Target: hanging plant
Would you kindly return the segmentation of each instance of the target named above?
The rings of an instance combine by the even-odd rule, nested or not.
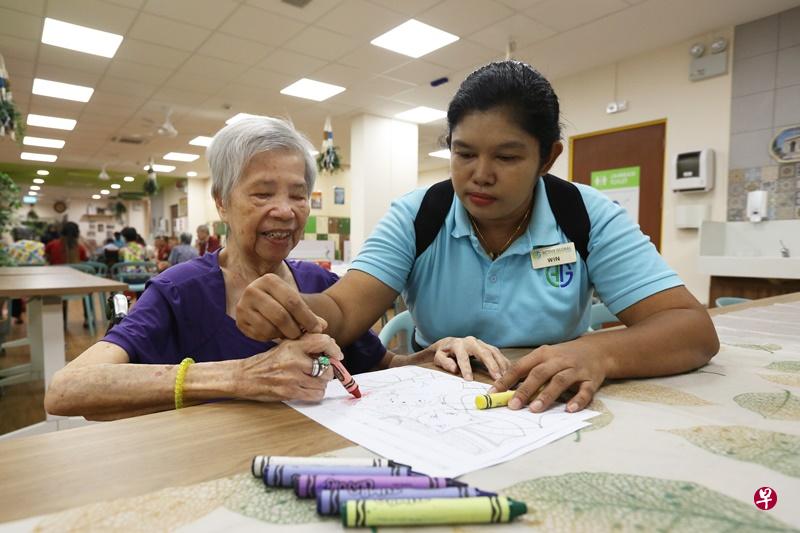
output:
[[[145,180],[143,189],[145,193],[149,196],[155,195],[158,192],[159,188],[157,181],[157,175],[153,167],[152,158],[150,163],[146,170],[147,174],[147,179]]]
[[[323,141],[320,152],[316,159],[318,171],[322,173],[332,174],[341,170],[341,160],[339,152],[339,147],[333,144],[333,135],[330,117],[326,117],[323,133]]]
[[[0,172],[0,235],[6,233],[13,226],[15,211],[21,206],[20,195],[20,189],[7,173]],[[9,266],[14,263],[7,254],[6,248],[0,244],[0,266]]]
[[[8,75],[2,55],[0,55],[0,140],[4,137],[8,137],[22,145],[22,141],[25,131],[25,126],[22,120],[21,115],[14,104]]]

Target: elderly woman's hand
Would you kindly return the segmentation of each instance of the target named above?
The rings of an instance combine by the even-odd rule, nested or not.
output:
[[[508,405],[512,409],[518,409],[530,403],[530,410],[534,412],[543,412],[567,390],[576,391],[567,402],[567,412],[576,412],[586,407],[602,384],[608,372],[609,358],[590,343],[579,340],[555,345],[543,345],[516,361],[504,375],[494,383],[493,389],[497,391],[506,391],[521,381]]]
[[[236,307],[236,325],[248,337],[261,341],[266,341],[277,338],[296,339],[305,333],[320,333],[328,327],[325,320],[315,315],[296,289],[275,274],[269,273],[251,282],[245,289]]]
[[[330,357],[341,360],[343,356],[341,350],[332,338],[323,334],[308,334],[297,340],[284,341],[268,351],[239,361],[236,378],[236,398],[263,401],[301,400],[318,402],[323,398],[327,383],[334,377],[330,367],[318,377],[311,377],[313,360],[317,355],[324,354]]]
[[[469,335],[464,338],[446,337],[429,346],[428,350],[435,352],[434,363],[438,366],[454,374],[460,370],[461,375],[467,380],[473,380],[473,373],[470,361],[471,356],[477,358],[486,368],[492,379],[499,379],[502,373],[506,371],[511,365],[508,359],[502,354],[498,348]]]

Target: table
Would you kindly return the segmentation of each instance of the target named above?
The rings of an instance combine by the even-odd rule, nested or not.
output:
[[[463,476],[466,482],[530,502],[530,512],[516,527],[540,526],[543,530],[630,529],[654,530],[659,527],[693,531],[731,529],[800,528],[800,516],[795,511],[800,495],[800,399],[800,328],[762,335],[755,343],[744,321],[758,322],[746,313],[779,316],[800,313],[800,293],[713,310],[723,344],[720,354],[705,368],[679,376],[610,383],[602,388],[593,407],[603,413],[590,427],[515,460]],[[194,497],[185,496],[198,486],[232,491],[260,483],[249,475],[250,459],[257,454],[308,455],[339,450],[352,444],[282,404],[225,401],[48,434],[0,442],[0,522],[87,506],[53,516],[49,524],[80,524],[80,516],[132,516],[159,501],[169,502],[170,508],[147,516],[161,521],[180,512]],[[771,486],[779,495],[779,504],[768,513],[754,508],[753,493],[762,486]],[[787,397],[778,407],[747,395],[782,395]],[[334,528],[329,521],[304,525],[308,528]],[[254,497],[275,498],[257,487]],[[525,353],[521,349],[508,352],[511,359]],[[358,448],[336,453],[367,453]],[[93,504],[117,498],[125,499],[101,505]],[[148,528],[147,522],[139,520],[137,527]],[[593,520],[587,529],[582,516]],[[613,513],[622,510],[623,519]]]
[[[63,330],[62,296],[127,290],[127,285],[118,281],[97,277],[66,266],[22,266],[0,268],[0,297],[11,298],[29,297],[27,330],[31,349],[31,364],[4,370],[1,375],[14,376],[25,374],[34,374],[43,375],[47,387],[56,371],[65,365],[65,346]]]

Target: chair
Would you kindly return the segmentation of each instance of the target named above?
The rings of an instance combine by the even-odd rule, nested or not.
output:
[[[604,323],[613,322],[619,322],[619,319],[609,311],[605,304],[601,303],[596,303],[591,306],[590,325],[589,331],[594,331],[602,329]]]
[[[79,295],[72,295],[62,296],[62,300],[66,301],[78,299],[82,299],[85,313],[85,319],[88,325],[89,332],[92,337],[94,337],[96,333],[95,326],[95,317],[96,317],[93,298],[90,292],[89,294]],[[96,269],[87,263],[72,263],[67,265],[68,266],[75,269],[92,275],[96,275]],[[66,323],[66,316],[65,314],[65,325]]]
[[[92,266],[95,269],[97,277],[108,278],[108,265],[105,263],[97,261],[85,261],[84,264]],[[108,296],[108,292],[98,292],[99,306],[100,312],[99,317],[102,321],[106,321],[105,312],[106,303]]]
[[[751,301],[751,299],[739,297],[718,297],[715,301],[715,307],[723,307],[747,302]]]
[[[129,290],[138,294],[144,291],[146,282],[157,274],[157,266],[155,262],[147,261],[128,261],[117,263],[111,266],[110,273],[111,278],[116,279],[121,282],[128,284]]]
[[[393,337],[400,333],[405,333],[405,353],[413,353],[412,339],[414,334],[415,327],[411,313],[407,310],[398,314],[388,321],[386,325],[380,330],[379,337],[384,346],[388,346]]]

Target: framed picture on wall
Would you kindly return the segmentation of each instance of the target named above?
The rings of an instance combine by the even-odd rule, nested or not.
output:
[[[184,217],[188,216],[188,197],[183,197],[179,199],[178,206],[178,217]]]
[[[312,209],[322,209],[322,191],[315,191],[311,193],[310,203]]]
[[[334,204],[341,205],[345,205],[345,191],[344,187],[334,187]]]

